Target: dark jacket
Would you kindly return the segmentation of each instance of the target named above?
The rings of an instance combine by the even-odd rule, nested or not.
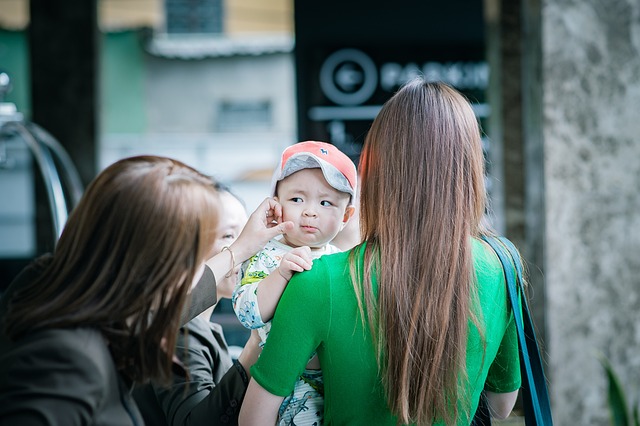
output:
[[[134,396],[147,425],[191,425],[236,424],[240,406],[249,381],[244,370],[237,362],[233,365],[220,325],[212,323],[200,317],[196,317],[181,329],[176,348],[176,355],[183,365],[176,365],[173,384],[167,388],[155,385],[148,385],[134,389]],[[184,368],[188,369],[190,376],[188,380]]]
[[[144,425],[143,418],[131,394],[131,389],[116,369],[107,345],[99,330],[88,327],[44,330],[32,333],[15,341],[10,341],[2,331],[2,325],[7,306],[15,289],[33,280],[41,274],[49,263],[52,256],[46,254],[25,268],[0,297],[0,425],[35,425],[66,426],[80,425],[113,426]],[[215,277],[207,267],[205,273],[192,294],[192,303],[183,314],[183,323],[193,318],[216,301]],[[229,400],[214,402],[228,408],[239,409],[239,401],[234,395],[243,396],[247,385],[242,376],[244,369],[231,368],[229,376],[220,385],[221,389],[234,389],[228,393],[234,396]],[[226,355],[226,345],[218,347],[222,358]],[[219,363],[219,370],[227,367],[230,363]],[[237,418],[237,414],[232,414],[230,418]],[[226,394],[220,393],[222,399]]]
[[[116,370],[107,345],[99,330],[92,328],[47,329],[32,333],[15,341],[9,341],[0,331],[0,425],[49,425],[54,426],[91,425],[143,425],[142,418],[130,394],[128,387]],[[7,290],[0,300],[0,319],[3,318],[12,290],[38,275],[46,263],[46,258],[25,269]]]

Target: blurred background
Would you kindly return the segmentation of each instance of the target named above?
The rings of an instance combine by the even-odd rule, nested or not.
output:
[[[527,261],[530,279],[529,294],[547,367],[555,419],[558,425],[609,425],[605,376],[596,356],[609,358],[632,402],[640,398],[640,190],[640,3],[636,0],[449,0],[343,1],[273,0],[0,0],[0,291],[33,258],[52,249],[67,216],[86,184],[102,169],[121,157],[146,153],[175,157],[228,184],[252,211],[268,193],[271,174],[283,147],[308,138],[332,142],[357,162],[364,137],[379,108],[403,83],[417,75],[451,84],[467,95],[483,128],[492,221],[497,230],[514,241]],[[225,305],[214,313],[232,344],[242,344],[246,335]]]

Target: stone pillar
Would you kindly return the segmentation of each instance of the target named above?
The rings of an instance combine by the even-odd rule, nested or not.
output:
[[[547,350],[546,352],[548,327],[546,311],[547,307],[545,272],[545,213],[544,150],[542,134],[542,103],[541,66],[542,62],[541,49],[541,27],[540,0],[522,0],[521,5],[522,62],[521,75],[521,92],[523,143],[523,160],[525,188],[523,199],[523,213],[525,240],[521,249],[527,261],[527,273],[530,285],[528,292],[532,314],[535,322],[544,361],[548,361]]]
[[[490,138],[489,167],[492,189],[490,193],[492,205],[495,212],[494,224],[498,232],[508,237],[520,249],[528,271],[530,304],[540,344],[544,346],[546,330],[545,321],[544,257],[542,252],[544,237],[544,218],[542,146],[540,136],[541,87],[539,81],[539,37],[539,8],[525,1],[485,0],[485,13],[487,28],[487,55],[491,71],[488,97],[492,110],[487,131]],[[523,84],[524,80],[536,84]]]
[[[541,139],[544,148],[545,262],[548,331],[547,338],[555,422],[560,425],[608,425],[606,378],[596,356],[601,352],[611,361],[633,403],[637,403],[640,378],[640,3],[636,0],[542,0],[539,10],[541,17],[541,80],[542,96]],[[524,91],[538,83],[528,78],[524,83]]]

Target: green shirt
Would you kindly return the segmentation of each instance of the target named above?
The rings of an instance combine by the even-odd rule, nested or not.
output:
[[[294,275],[283,294],[272,322],[271,334],[258,361],[251,370],[253,376],[260,385],[272,394],[283,396],[289,395],[296,380],[303,371],[311,353],[317,350],[324,376],[325,404],[325,424],[396,424],[396,419],[388,409],[378,371],[372,342],[368,327],[363,328],[349,271],[349,253],[345,252],[323,257],[314,261],[312,270]],[[517,337],[512,315],[508,305],[504,276],[500,262],[490,247],[474,238],[473,251],[486,348],[485,353],[477,328],[470,322],[467,356],[467,370],[470,386],[466,393],[470,394],[470,417],[475,413],[483,387],[495,392],[512,392],[520,387],[520,376]],[[458,424],[468,424],[470,419],[462,412]]]

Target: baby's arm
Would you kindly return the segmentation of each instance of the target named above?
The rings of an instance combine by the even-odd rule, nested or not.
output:
[[[269,321],[273,316],[277,305],[283,292],[292,276],[294,272],[300,272],[311,269],[312,261],[309,248],[305,246],[295,248],[284,255],[278,267],[268,276],[258,283],[257,292],[257,301],[261,317],[263,322]]]
[[[258,261],[257,255],[248,261],[247,268],[241,281],[237,284],[232,296],[232,305],[238,319],[243,326],[249,329],[256,329],[265,326],[259,311],[257,299],[257,289],[259,282],[267,276],[267,272],[260,270],[253,270],[254,263]]]
[[[309,248],[294,249],[289,253],[285,254],[280,262],[268,253],[262,252],[251,258],[243,268],[243,279],[236,287],[232,296],[232,304],[238,318],[244,327],[251,329],[263,327],[272,316],[279,299],[288,281],[283,278],[286,276],[291,277],[294,270],[310,269],[311,263]],[[260,288],[261,299],[266,297],[266,301],[259,302],[258,289]],[[263,309],[267,310],[268,316],[263,313]],[[263,281],[268,279],[267,283],[263,285]],[[278,281],[283,279],[284,283]],[[282,265],[282,269],[278,268]]]

